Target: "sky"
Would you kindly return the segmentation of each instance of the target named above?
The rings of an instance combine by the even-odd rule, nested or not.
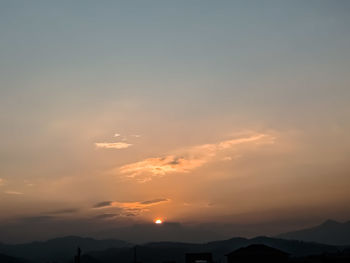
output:
[[[349,220],[350,154],[350,1],[309,1],[209,1],[205,0],[181,1],[20,1],[0,0],[0,229],[6,232],[0,241],[16,242],[53,237],[65,232],[93,233],[112,228],[152,223],[157,217],[165,222],[197,227],[205,225],[211,231],[225,231],[226,235],[276,234],[281,231],[313,225],[329,218],[342,221]],[[245,226],[250,232],[240,232]]]

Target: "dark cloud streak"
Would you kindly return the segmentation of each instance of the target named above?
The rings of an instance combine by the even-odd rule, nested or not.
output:
[[[81,209],[75,208],[66,208],[68,209],[63,209],[59,210],[51,211],[46,214],[50,214],[55,215],[62,214],[66,214],[75,213],[79,211]]]
[[[111,213],[107,213],[105,214],[101,214],[96,216],[96,218],[100,219],[104,219],[111,218],[119,216],[119,214]]]
[[[155,204],[157,203],[169,201],[168,199],[164,198],[160,198],[158,199],[148,200],[141,202],[141,204],[146,205],[151,204]]]
[[[97,203],[92,207],[95,208],[99,208],[108,207],[112,206],[113,201],[104,201]]]

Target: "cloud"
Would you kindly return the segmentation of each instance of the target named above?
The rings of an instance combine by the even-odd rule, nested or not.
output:
[[[0,180],[0,186],[4,184],[4,181],[1,177]]]
[[[25,217],[18,219],[22,222],[25,223],[40,223],[54,219],[54,217],[50,216],[33,216],[31,217]]]
[[[170,201],[169,200],[164,198],[160,198],[158,199],[149,200],[141,202],[142,205],[156,204],[158,203]]]
[[[65,209],[57,210],[53,211],[47,213],[49,214],[66,214],[75,213],[79,211],[79,209],[77,208],[69,208]]]
[[[95,145],[97,148],[114,149],[124,149],[128,148],[132,146],[132,144],[127,143],[123,142],[119,142],[113,143],[104,142],[102,143],[95,143]]]
[[[178,157],[174,155],[170,155],[165,157],[149,158],[142,161],[122,166],[120,169],[120,173],[129,175],[127,177],[134,177],[139,175],[143,173],[148,173],[153,175],[157,175],[161,176],[173,172],[187,172],[203,165],[207,161],[203,159],[198,159],[192,158],[187,159],[184,157]]]
[[[186,173],[200,167],[209,162],[213,161],[220,152],[233,149],[239,145],[244,144],[250,144],[259,145],[265,143],[274,143],[274,137],[267,134],[256,134],[245,137],[232,139],[212,144],[205,144],[188,148],[177,154],[172,154],[162,157],[148,158],[141,161],[125,165],[119,168],[120,173],[130,178],[134,178],[137,177],[138,182],[143,182],[150,181],[155,176],[163,176],[170,173]]]
[[[171,201],[169,200],[171,199],[163,198],[159,198],[157,199],[153,199],[144,201],[136,202],[126,202],[110,201],[106,201],[100,202],[94,205],[93,208],[104,209],[111,208],[116,209],[117,207],[119,214],[117,215],[122,216],[137,216],[146,211],[149,211],[149,208],[153,206],[159,205],[163,203]]]
[[[126,213],[125,216],[130,217],[138,216],[140,214],[138,213]]]
[[[101,214],[96,216],[96,218],[101,219],[105,219],[117,217],[117,216],[121,214],[109,213],[104,213],[106,214]]]
[[[153,206],[158,205],[162,203],[168,202],[171,200],[164,198],[158,198],[160,199],[155,199],[138,202],[113,202],[112,204],[113,206],[128,209],[142,209]]]
[[[157,205],[161,203],[168,202],[170,201],[170,199],[162,198],[157,198],[159,199],[155,199],[138,202],[128,202],[108,201],[103,201],[98,203],[93,206],[93,208],[100,208],[115,207],[132,209],[133,208],[142,208]]]
[[[11,195],[23,195],[23,193],[21,192],[9,190],[4,192],[4,193]]]
[[[113,201],[104,201],[97,203],[92,207],[95,208],[101,208],[108,207],[112,206]]]
[[[122,135],[118,133],[116,133],[115,132],[114,137],[118,137]]]

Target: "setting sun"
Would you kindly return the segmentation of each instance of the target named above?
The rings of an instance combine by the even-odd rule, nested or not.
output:
[[[157,219],[153,222],[156,224],[162,224],[163,222],[161,219]]]

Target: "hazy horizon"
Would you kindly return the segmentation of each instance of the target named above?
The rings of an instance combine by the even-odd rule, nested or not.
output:
[[[1,241],[17,242],[79,233],[98,236],[103,230],[142,224],[152,224],[157,219],[197,229],[204,225],[216,235],[232,234],[252,236],[263,234],[272,235],[319,224],[328,219],[350,221],[350,168],[349,164],[350,144],[350,1],[181,1],[29,1],[0,1],[0,122],[0,229],[4,234]]]

